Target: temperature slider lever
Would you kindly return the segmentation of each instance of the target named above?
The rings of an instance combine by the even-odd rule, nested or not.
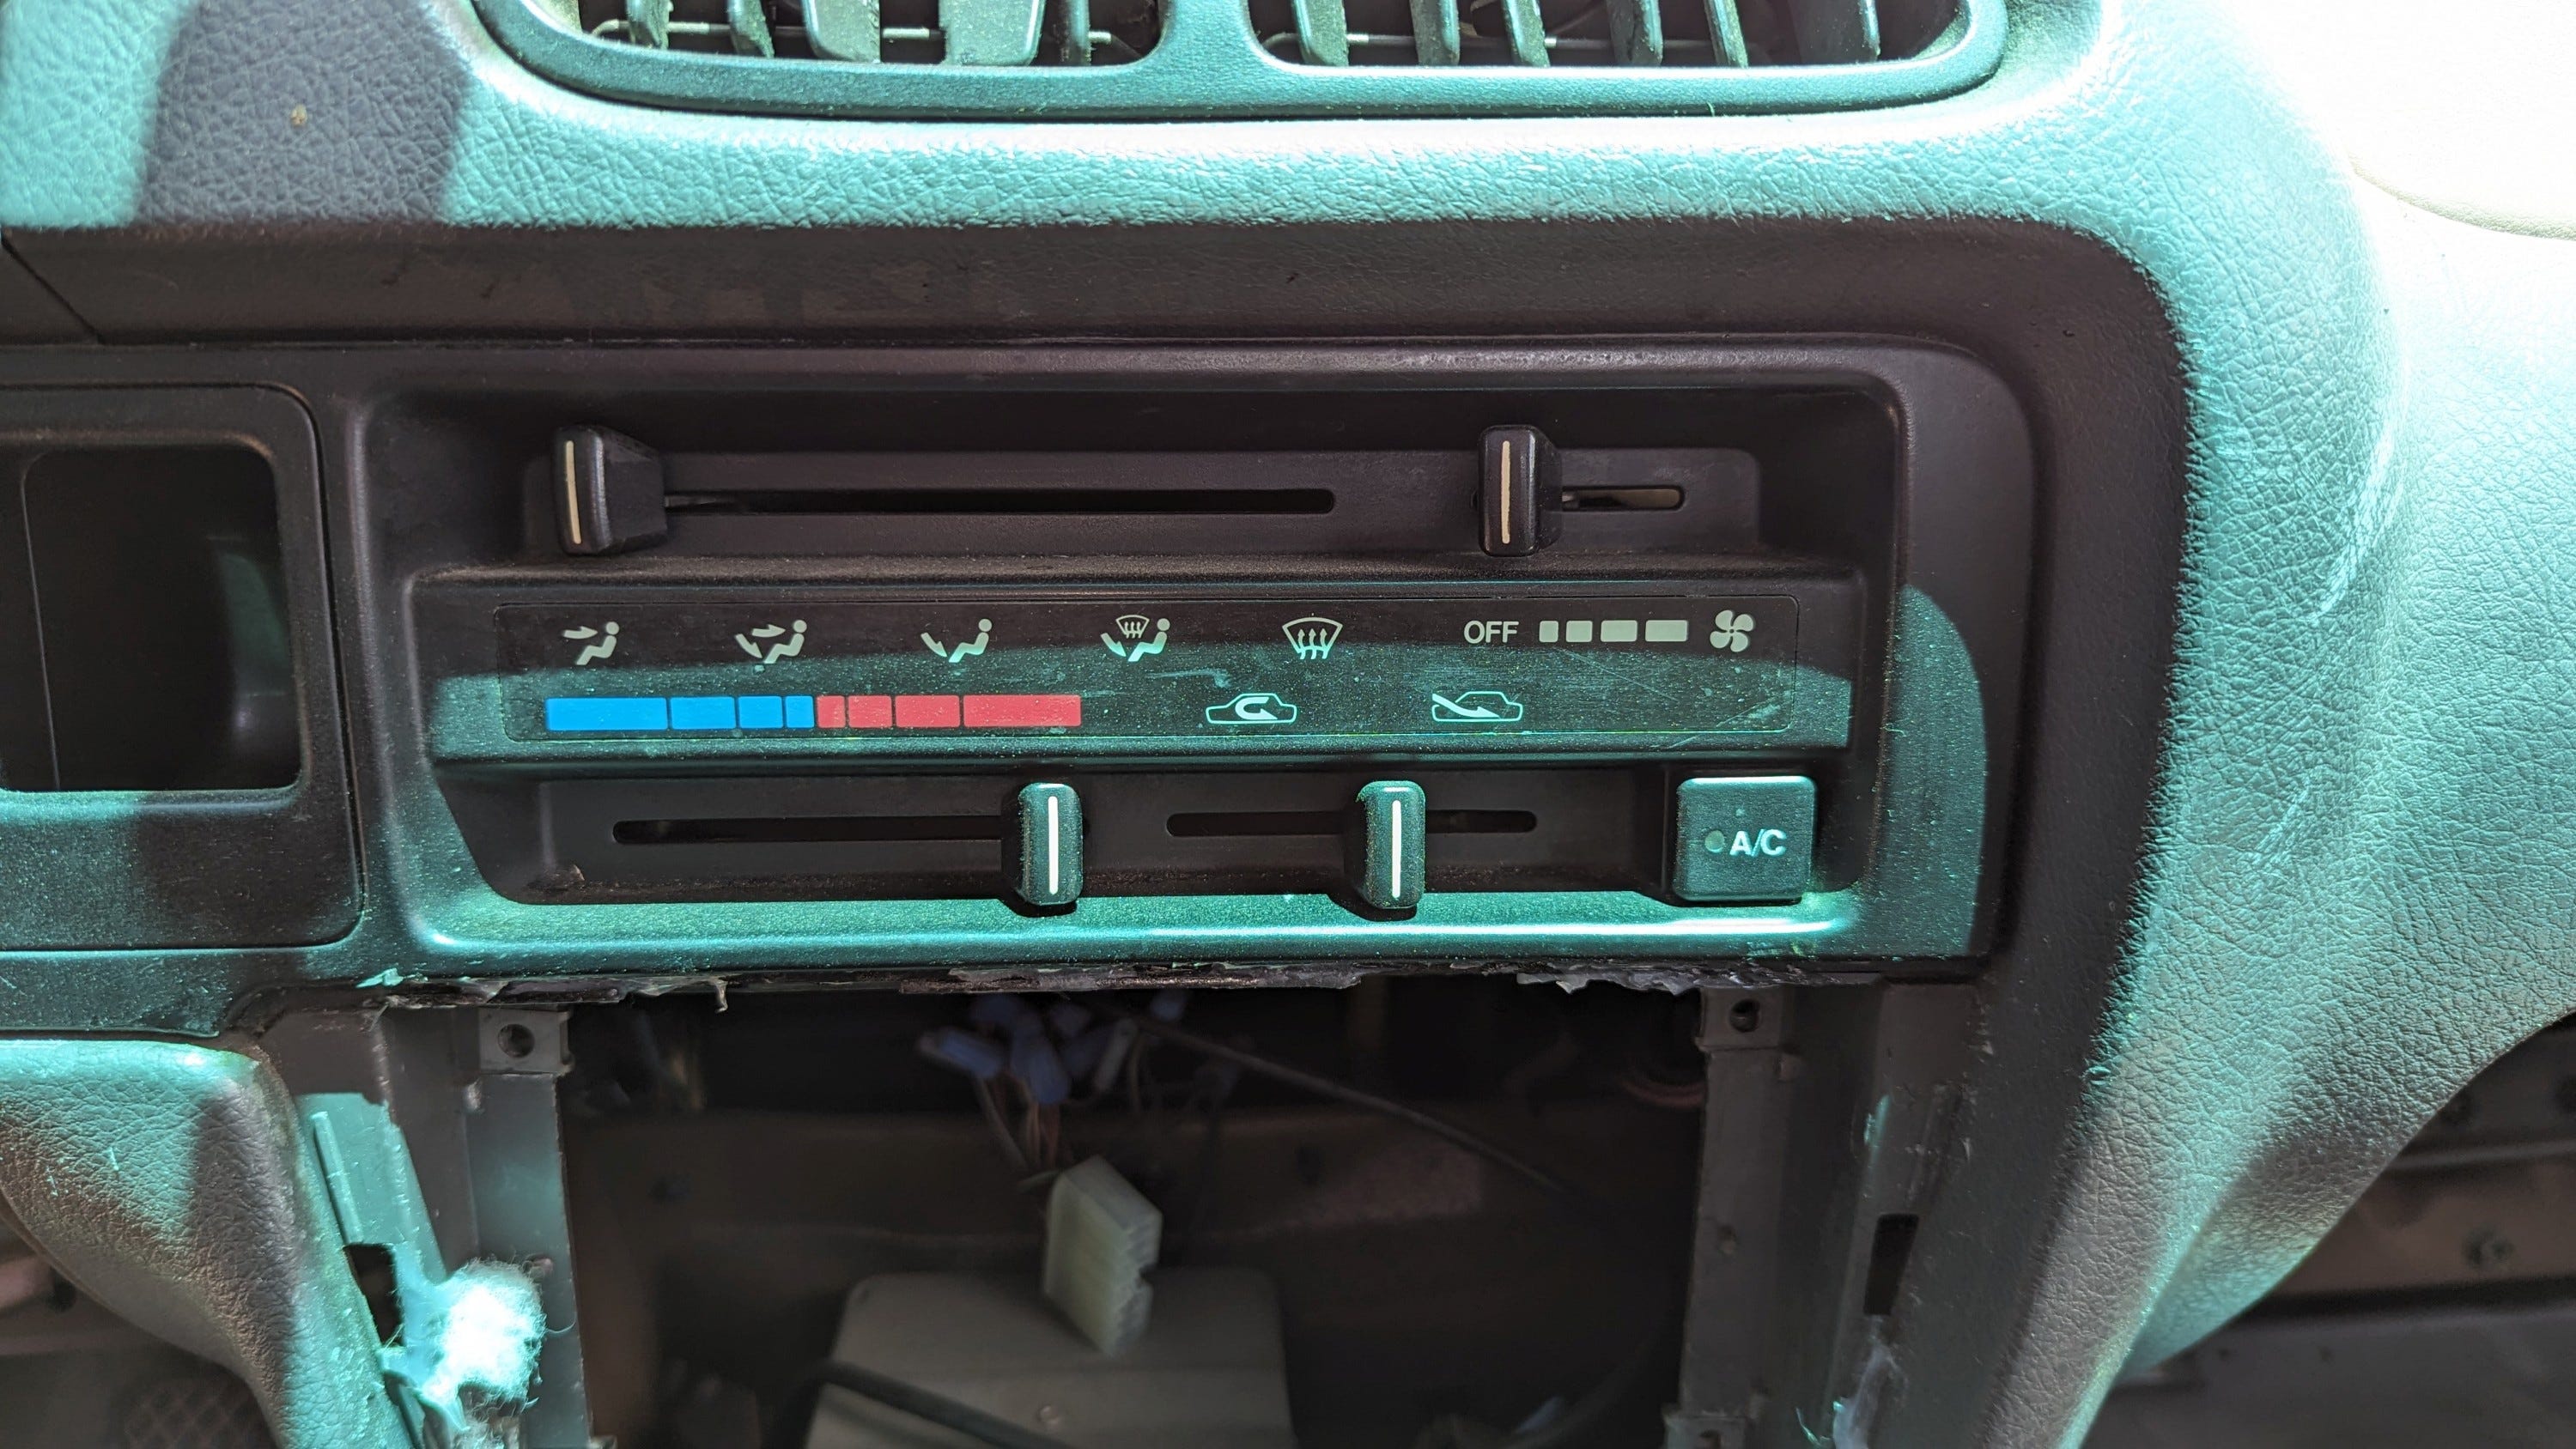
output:
[[[662,458],[651,448],[610,430],[590,425],[561,429],[553,439],[551,464],[552,506],[564,552],[574,555],[605,555],[649,547],[667,537],[666,478]]]
[[[1556,541],[1561,517],[1562,493],[1556,451],[1544,434],[1529,425],[1511,425],[1489,428],[1482,436],[1481,542],[1485,553],[1495,556],[1525,556]]]

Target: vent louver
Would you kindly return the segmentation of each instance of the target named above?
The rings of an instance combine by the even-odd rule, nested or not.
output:
[[[1112,0],[1096,15],[1093,0],[580,0],[578,15],[583,34],[650,50],[766,59],[809,60],[859,65],[926,64],[974,67],[1086,66],[1134,61],[1152,46],[1155,30],[1151,0]]]
[[[1991,75],[2002,57],[2005,0],[475,0],[482,17],[507,50],[540,74],[582,91],[643,103],[752,114],[929,119],[1217,119],[1302,116],[1705,115],[1850,109],[1924,101],[1967,89]]]
[[[1386,65],[1441,67],[1468,65],[1665,67],[1852,66],[1911,58],[1936,49],[1966,17],[1958,0],[1445,0],[1253,0],[1253,14],[1266,51],[1284,60],[1319,66]]]

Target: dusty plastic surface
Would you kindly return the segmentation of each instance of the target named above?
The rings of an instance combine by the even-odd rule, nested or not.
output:
[[[1322,67],[1284,62],[1260,47],[1240,0],[1164,0],[1161,38],[1137,61],[1086,68],[1013,68],[896,64],[855,65],[646,49],[586,36],[557,20],[545,0],[476,0],[478,13],[505,47],[538,73],[574,88],[625,100],[749,114],[1017,120],[1388,115],[1393,116],[1790,112],[1896,105],[1957,93],[1991,75],[2004,48],[2005,0],[1962,0],[1963,24],[1920,56],[1864,64],[1739,68]]]
[[[297,1101],[312,1138],[343,1241],[387,1250],[400,1317],[400,1330],[382,1355],[383,1368],[449,1449],[513,1449],[519,1442],[518,1414],[528,1403],[547,1324],[536,1286],[519,1265],[479,1259],[450,1267],[441,1253],[409,1148],[387,1108],[358,1093],[315,1093]]]
[[[2422,1119],[2489,1059],[2576,1004],[2565,864],[2576,851],[2576,776],[2565,769],[2576,567],[2568,349],[2576,305],[2566,244],[2442,221],[2362,185],[2213,0],[2030,0],[1987,87],[1891,115],[1131,127],[776,123],[614,105],[567,94],[523,73],[449,6],[368,0],[278,26],[247,0],[200,7],[13,0],[0,54],[0,221],[17,251],[106,337],[682,334],[742,337],[1177,331],[1571,331],[1896,325],[1988,349],[2036,404],[2051,505],[2013,924],[1984,980],[1986,1019],[1956,1162],[1923,1226],[1894,1330],[1899,1370],[1876,1443],[2069,1442],[2128,1355],[2171,1351],[2276,1281]],[[702,954],[585,930],[566,953],[700,963]],[[2134,781],[2150,746],[2157,784],[2143,829]],[[225,993],[192,977],[169,993],[219,1007]]]
[[[243,1054],[159,1041],[0,1040],[0,1194],[48,1255],[82,1290],[133,1322],[240,1374],[259,1401],[281,1449],[336,1449],[407,1444],[410,1436],[384,1387],[369,1310],[344,1262],[332,1210],[289,1097],[267,1066]]]

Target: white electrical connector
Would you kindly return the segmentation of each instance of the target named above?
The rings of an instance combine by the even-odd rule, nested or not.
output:
[[[1058,1175],[1049,1195],[1042,1291],[1080,1332],[1104,1353],[1117,1354],[1131,1345],[1146,1331],[1153,1292],[1142,1276],[1158,1261],[1162,1220],[1160,1212],[1102,1158],[1090,1158]]]

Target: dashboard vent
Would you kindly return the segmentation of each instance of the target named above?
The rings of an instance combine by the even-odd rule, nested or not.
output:
[[[1095,11],[1093,0],[579,0],[578,24],[588,36],[650,50],[861,65],[926,64],[972,67],[1086,66],[1134,61],[1152,46],[1156,28],[1151,0],[1109,0]]]
[[[1254,0],[1253,15],[1265,50],[1280,59],[1321,66],[1569,66],[1663,67],[1852,66],[1912,57],[1937,48],[1966,17],[1962,0]]]
[[[1818,111],[1901,105],[1958,93],[1984,81],[2002,61],[2006,0],[474,0],[500,44],[534,71],[575,89],[632,102],[736,113],[860,118],[1058,120],[1409,116],[1708,115]]]

